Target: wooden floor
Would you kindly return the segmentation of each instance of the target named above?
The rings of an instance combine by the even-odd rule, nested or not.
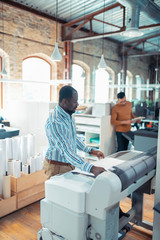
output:
[[[41,229],[40,218],[40,206],[39,201],[35,203],[30,205],[11,214],[0,219],[0,240],[36,240],[37,238],[37,234],[40,227]],[[124,238],[124,240],[151,240],[152,238],[152,232],[143,228],[138,227],[134,226],[132,230],[129,232],[127,234]],[[154,195],[145,195],[144,219],[151,222],[153,221],[153,211]],[[130,200],[128,199],[124,199],[121,203],[121,208],[125,211],[129,210],[130,206]]]

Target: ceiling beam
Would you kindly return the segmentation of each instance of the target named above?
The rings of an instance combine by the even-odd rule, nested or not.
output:
[[[149,39],[154,38],[160,36],[160,32],[157,33],[153,34],[152,34],[145,37],[145,36],[137,40],[129,41],[125,43],[122,44],[122,46],[125,46],[130,45],[134,43],[139,43],[137,42],[141,43]]]
[[[144,53],[134,54],[128,55],[129,58],[138,57],[147,56],[151,56],[160,55],[160,52],[158,51],[154,52],[152,52]]]
[[[100,14],[115,8],[120,7],[124,9],[124,8],[121,4],[117,3],[116,3],[90,14],[84,16],[77,19],[71,21],[62,25],[62,41],[68,41],[68,40],[73,42],[77,41],[81,41],[85,39],[85,40],[97,38],[102,38],[102,36],[110,35],[111,31],[110,33],[105,33],[99,34],[92,31],[92,21],[99,21],[105,24],[111,25],[120,29],[120,31],[124,31],[125,27],[126,26],[118,26],[111,23],[105,22],[101,20],[99,20],[95,18],[94,17]],[[75,38],[73,37],[73,33],[77,32],[79,30],[89,21],[90,21],[90,31],[89,29],[87,35],[79,38]],[[66,31],[70,29],[67,28],[71,28],[71,27],[75,29],[66,35]],[[77,25],[78,25],[78,27],[74,26]],[[125,12],[123,9],[123,13]],[[118,31],[116,31],[116,35]],[[80,22],[84,21],[83,22],[83,23]],[[80,24],[80,25],[77,24],[81,23]]]
[[[119,30],[114,32],[109,32],[102,34],[104,33],[100,34],[94,33],[94,32],[91,34],[87,33],[89,34],[86,36],[75,38],[71,39],[70,41],[74,43],[77,42],[81,41],[94,40],[96,39],[108,37],[116,35],[124,31],[124,29]],[[64,40],[62,41],[66,41],[68,40]],[[119,41],[114,41],[116,42],[117,42]],[[113,41],[115,40],[111,40]]]
[[[95,16],[107,11],[117,7],[123,7],[121,4],[117,3],[114,4],[109,6],[108,6],[102,9],[92,13],[84,16],[77,19],[73,20],[70,22],[63,24],[63,27],[70,27],[84,20],[93,18]]]

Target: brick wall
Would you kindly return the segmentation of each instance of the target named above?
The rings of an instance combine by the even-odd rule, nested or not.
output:
[[[63,61],[59,63],[55,64],[50,58],[53,51],[56,39],[55,32],[56,34],[55,22],[39,16],[3,3],[3,15],[0,11],[0,21],[4,23],[4,47],[3,44],[3,34],[0,34],[0,48],[4,49],[5,55],[6,69],[8,73],[8,77],[11,79],[22,79],[22,63],[25,58],[32,56],[38,56],[47,60],[51,65],[52,72],[51,77],[53,79],[63,79]],[[88,81],[87,82],[87,88],[94,88],[93,73],[99,63],[102,52],[101,45],[102,47],[102,39],[98,39],[94,40],[91,40],[79,42],[73,44],[73,60],[84,62],[87,65],[90,72]],[[104,55],[107,65],[115,72],[115,83],[117,83],[117,75],[121,69],[120,64],[121,59],[118,54],[119,44],[104,39]],[[148,73],[148,59],[143,57],[144,58],[132,58],[128,59],[128,69],[133,75],[133,79],[135,79],[135,75],[142,75],[146,80]],[[8,84],[3,88],[8,98],[18,99],[22,99],[22,84]],[[63,56],[63,42],[61,42],[61,27],[58,23],[58,39],[60,52]],[[87,90],[88,98],[95,98],[92,90]],[[1,25],[0,31],[3,32],[3,26]],[[80,30],[76,35],[81,36]],[[0,54],[2,54],[1,50]]]

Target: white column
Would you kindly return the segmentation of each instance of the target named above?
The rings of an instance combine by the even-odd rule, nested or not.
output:
[[[154,206],[158,203],[160,202],[160,120],[159,122],[158,139],[157,156],[157,161],[156,174],[156,178],[155,193],[155,197]],[[152,239],[155,240],[159,240],[160,238],[160,213],[158,213],[158,212],[154,210],[153,228],[153,235]],[[159,121],[160,119],[160,113],[159,115]]]

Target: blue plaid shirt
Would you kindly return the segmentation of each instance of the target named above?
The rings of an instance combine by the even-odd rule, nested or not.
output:
[[[76,133],[76,128],[74,118],[67,113],[58,105],[57,105],[54,110],[52,114],[47,120],[45,127],[46,131],[46,135],[48,139],[49,145],[49,147],[46,153],[46,157],[50,160],[61,161],[59,162],[69,163],[83,171],[91,172],[90,171],[93,166],[93,165],[87,162],[77,154],[77,148],[87,153],[88,153],[93,149],[91,148],[86,146],[78,137]]]

